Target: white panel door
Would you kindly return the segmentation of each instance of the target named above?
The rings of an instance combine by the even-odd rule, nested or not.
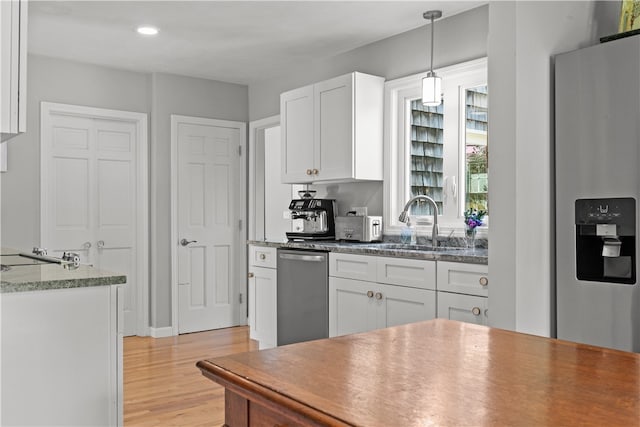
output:
[[[123,300],[125,335],[134,335],[137,320],[136,247],[136,218],[135,214],[136,186],[136,125],[131,122],[123,122],[95,119],[94,124],[96,140],[96,214],[94,245],[89,249],[95,252],[96,265],[98,268],[121,273],[127,275],[127,285],[123,286]]]
[[[177,123],[178,172],[177,221],[178,241],[184,240],[185,244],[178,243],[178,333],[185,333],[227,327],[236,325],[240,290],[239,263],[237,257],[240,212],[241,182],[240,129],[231,127],[201,124]]]
[[[43,228],[41,244],[48,249],[50,255],[61,256],[64,251],[78,252],[82,263],[91,264],[98,268],[126,275],[127,283],[123,286],[124,326],[124,335],[135,335],[137,326],[137,305],[136,222],[135,209],[137,172],[136,168],[137,130],[134,122],[51,113],[42,130],[49,136],[43,139],[42,155],[46,157],[47,167],[43,169],[44,179],[42,215]]]

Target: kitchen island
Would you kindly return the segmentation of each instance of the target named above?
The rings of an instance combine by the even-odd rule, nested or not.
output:
[[[1,344],[1,412],[0,425],[122,425],[122,318],[121,285],[126,282],[126,275],[99,270],[87,265],[65,265],[39,262],[19,255],[19,250],[0,249],[0,260],[4,271],[0,272]]]
[[[441,319],[437,319],[364,333],[308,342],[197,362],[203,374],[226,388],[226,425],[232,427],[281,423],[289,425],[360,425],[364,426],[487,425],[637,425],[640,418],[640,355]]]

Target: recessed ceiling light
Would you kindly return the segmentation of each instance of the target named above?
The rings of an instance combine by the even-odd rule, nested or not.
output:
[[[145,35],[154,35],[158,34],[158,29],[154,27],[150,26],[141,26],[137,28],[137,32],[140,34]]]

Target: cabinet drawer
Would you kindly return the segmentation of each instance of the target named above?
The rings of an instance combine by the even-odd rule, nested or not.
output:
[[[484,265],[470,264],[449,262],[437,261],[437,287],[439,291],[445,291],[478,296],[488,296],[489,279],[488,272],[488,266]]]
[[[474,296],[437,291],[437,317],[440,318],[484,325],[488,325],[488,320],[487,297]]]
[[[383,283],[435,290],[436,288],[436,268],[435,261],[408,259],[389,257],[379,257],[377,268],[377,281]]]
[[[373,282],[376,281],[376,263],[377,257],[372,256],[348,254],[336,253],[329,253],[329,275],[333,277],[339,277],[351,279],[369,281]]]
[[[249,265],[254,266],[270,268],[277,268],[277,249],[272,247],[267,247],[249,245]]]

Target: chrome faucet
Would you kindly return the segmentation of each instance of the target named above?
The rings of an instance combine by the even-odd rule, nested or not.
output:
[[[419,200],[423,200],[429,202],[433,208],[434,213],[433,218],[433,224],[431,240],[433,249],[437,249],[437,238],[439,233],[439,229],[437,219],[439,212],[436,202],[431,198],[427,196],[423,195],[419,195],[412,198],[408,201],[404,207],[404,209],[399,216],[399,221],[405,223],[408,218],[408,211],[411,205],[415,202]]]

